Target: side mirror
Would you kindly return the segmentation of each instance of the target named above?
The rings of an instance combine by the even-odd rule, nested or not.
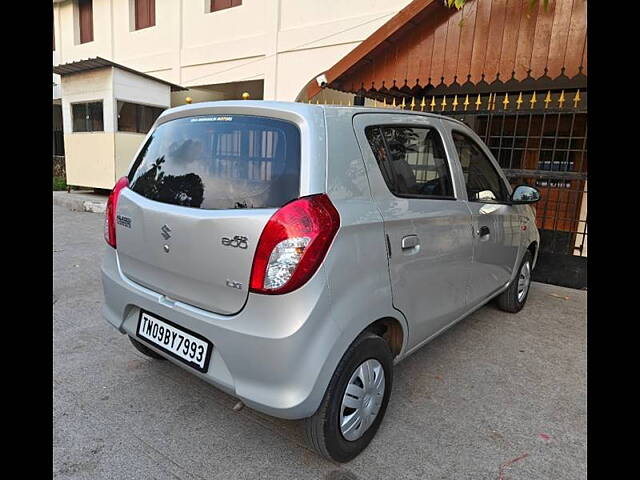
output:
[[[539,190],[535,188],[528,185],[520,185],[515,188],[511,197],[511,202],[514,204],[529,204],[534,203],[540,200],[541,196]]]

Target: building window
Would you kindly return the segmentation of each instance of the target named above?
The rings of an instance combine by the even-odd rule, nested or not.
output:
[[[165,108],[155,107],[120,101],[117,102],[118,114],[118,131],[140,133],[146,134],[148,132],[155,121]]]
[[[78,0],[78,9],[79,31],[80,43],[87,43],[93,41],[93,21],[92,0]]]
[[[73,132],[95,132],[104,131],[103,112],[103,104],[102,100],[97,102],[79,103],[71,104],[72,110],[72,118]]]
[[[242,5],[242,0],[210,0],[210,7],[209,12],[213,12],[230,8]]]
[[[155,26],[155,0],[134,0],[135,29],[138,30],[150,27]]]

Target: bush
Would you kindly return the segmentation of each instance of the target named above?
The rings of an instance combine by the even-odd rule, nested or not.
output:
[[[60,177],[54,176],[53,179],[53,191],[56,191],[67,190],[67,188],[66,181],[64,177]]]

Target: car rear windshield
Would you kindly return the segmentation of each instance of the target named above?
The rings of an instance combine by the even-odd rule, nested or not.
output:
[[[136,160],[129,175],[130,188],[135,192],[155,201],[183,206],[206,209],[270,208],[278,207],[299,196],[300,160],[300,133],[298,127],[289,122],[273,118],[243,115],[208,115],[175,119],[161,125],[152,133]]]

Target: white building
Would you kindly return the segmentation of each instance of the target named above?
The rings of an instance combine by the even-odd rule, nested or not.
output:
[[[239,99],[245,91],[254,99],[293,101],[310,80],[333,65],[410,2],[410,0],[357,0],[341,1],[319,0],[53,0],[53,66],[59,66],[99,57],[185,88],[170,94],[170,106],[182,105],[188,96],[195,102],[226,99]],[[61,77],[53,74],[54,125],[64,123],[68,184],[99,188],[113,184],[126,162],[114,159],[115,168],[110,174],[72,176],[69,170],[70,164],[84,165],[85,170],[93,168],[89,153],[99,135],[68,145],[68,135],[74,133],[70,101],[66,101]],[[91,90],[91,82],[75,79],[72,91],[75,96],[83,96],[76,85],[81,84]],[[61,132],[54,133],[54,154],[61,154]],[[130,143],[124,156],[129,155],[134,144]],[[119,131],[117,116],[112,131]],[[141,88],[139,104],[145,96]],[[103,125],[111,125],[111,120],[104,120]]]
[[[293,101],[307,82],[331,66],[410,2],[410,0],[357,0],[341,1],[319,0],[53,0],[54,46],[53,64],[62,64],[94,57],[101,57],[176,84],[188,87],[191,91],[174,95],[173,103],[182,103],[187,94],[195,101],[238,97],[237,92],[248,91],[252,98]]]

